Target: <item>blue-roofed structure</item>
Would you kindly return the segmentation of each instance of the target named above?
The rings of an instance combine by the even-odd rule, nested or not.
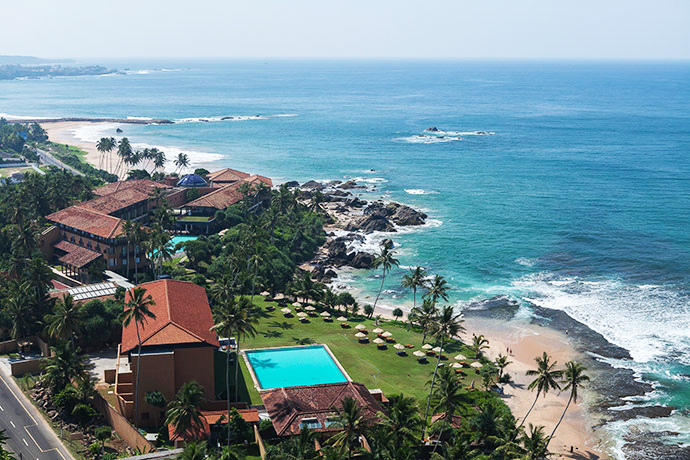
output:
[[[189,174],[180,179],[177,183],[177,186],[184,187],[208,187],[208,183],[201,177],[195,174]]]

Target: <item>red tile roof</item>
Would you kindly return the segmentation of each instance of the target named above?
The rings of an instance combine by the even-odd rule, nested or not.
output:
[[[150,193],[157,188],[162,188],[166,189],[170,188],[168,185],[147,179],[135,180],[119,181],[107,184],[97,188],[93,191],[95,195],[102,196],[106,195],[130,188],[137,188],[138,190]]]
[[[220,347],[216,334],[209,329],[213,326],[212,316],[205,289],[191,282],[165,279],[139,285],[147,291],[156,303],[149,309],[156,317],[139,326],[139,330],[143,346],[150,345],[169,345],[195,343],[204,344]],[[122,337],[122,352],[125,353],[138,346],[137,335],[134,322],[123,328]],[[129,290],[124,301],[130,300]]]
[[[250,176],[249,174],[229,168],[226,168],[209,174],[207,177],[209,182],[233,182],[242,180]]]
[[[326,429],[324,424],[328,418],[332,418],[335,414],[333,407],[341,407],[344,399],[353,398],[363,410],[365,417],[372,418],[376,417],[377,413],[383,411],[379,404],[363,384],[351,382],[280,388],[266,391],[261,393],[261,397],[270,417],[276,432],[280,436],[298,435],[301,431],[300,424],[304,418],[316,418],[321,424],[322,428],[315,429],[315,431],[331,431],[337,429],[333,427]]]
[[[269,187],[273,187],[273,184],[271,179],[267,177],[259,175],[253,175],[245,179],[245,181],[248,182],[255,184],[262,183]]]
[[[238,202],[242,199],[242,194],[240,191],[240,187],[243,182],[235,182],[215,190],[184,205],[184,207],[199,207],[214,208],[219,210],[223,210],[232,205]]]
[[[76,205],[69,207],[46,216],[47,220],[105,238],[114,238],[122,234],[122,220],[109,215]]]
[[[210,425],[216,424],[222,417],[223,419],[222,424],[227,423],[227,410],[218,410],[214,411],[201,411],[203,426],[200,430],[190,429],[181,436],[175,435],[173,425],[168,425],[169,440],[174,442],[181,437],[183,441],[206,440],[210,435]],[[237,409],[237,410],[244,420],[249,423],[259,423],[260,420],[258,410],[254,408],[249,409]]]
[[[91,200],[81,203],[79,206],[106,214],[111,214],[134,204],[145,202],[150,199],[150,191],[136,187],[126,188],[110,194],[100,196]]]
[[[272,183],[271,179],[263,176],[254,175],[243,179],[243,180],[226,185],[188,203],[183,207],[201,207],[214,208],[219,210],[223,210],[232,205],[238,202],[243,198],[240,189],[243,183],[248,183],[254,188],[259,182],[271,187]]]
[[[456,428],[460,428],[462,419],[463,418],[459,415],[452,415],[451,418],[451,425]],[[431,421],[431,425],[433,425],[436,421],[440,420],[445,417],[445,412],[441,413],[439,413],[432,416]]]
[[[77,245],[66,241],[60,241],[54,245],[54,248],[58,249],[67,253],[66,255],[61,256],[58,260],[63,263],[76,268],[82,268],[101,256],[101,253]]]

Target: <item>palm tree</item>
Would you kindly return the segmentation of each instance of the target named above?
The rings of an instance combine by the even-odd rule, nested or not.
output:
[[[167,405],[167,401],[164,395],[159,391],[153,391],[145,393],[145,399],[146,403],[151,405],[159,409],[163,409]],[[159,422],[159,410],[155,416],[156,423],[156,427],[158,428]]]
[[[360,436],[364,435],[367,429],[368,421],[365,417],[361,408],[355,400],[351,398],[345,398],[342,403],[342,408],[333,408],[336,412],[335,420],[332,426],[342,429],[330,439],[331,444],[340,450],[341,455],[346,452],[348,460],[351,459],[352,449],[354,442],[359,440]]]
[[[181,172],[182,169],[188,167],[189,165],[189,159],[186,153],[179,153],[177,157],[174,161],[174,163],[177,167],[176,172]]]
[[[226,393],[228,416],[229,421],[231,417],[230,388],[230,355],[231,353],[229,340],[234,329],[242,327],[246,330],[251,329],[247,334],[252,334],[256,333],[251,324],[246,325],[249,313],[246,308],[243,308],[237,298],[229,292],[230,295],[220,298],[216,307],[213,312],[214,324],[210,330],[223,333],[228,339],[228,344],[226,348]],[[231,439],[231,427],[228,423],[228,445],[230,445]],[[235,383],[235,387],[238,388],[237,378],[236,374]],[[237,401],[237,392],[235,398]]]
[[[417,289],[426,286],[426,271],[422,267],[418,266],[416,268],[410,269],[410,273],[403,276],[403,279],[401,283],[402,286],[413,290],[413,311],[416,307],[416,295]]]
[[[98,168],[103,170],[104,162],[104,158],[106,153],[110,153],[115,147],[116,143],[115,139],[111,137],[107,138],[104,137],[99,140],[96,145],[97,149],[101,154],[101,156],[99,159],[99,164]],[[112,166],[111,163],[109,170]]]
[[[435,275],[431,283],[429,283],[424,286],[427,291],[422,297],[425,299],[430,298],[433,304],[436,305],[439,299],[443,299],[444,301],[448,301],[448,293],[449,287],[447,281],[440,275]]]
[[[114,172],[116,175],[120,176],[120,168],[123,163],[128,163],[133,155],[131,144],[127,138],[122,138],[118,144],[118,148],[117,155],[119,159]]]
[[[544,397],[550,390],[560,390],[560,386],[557,380],[562,377],[563,371],[559,370],[555,370],[556,362],[550,363],[551,358],[545,351],[541,357],[536,357],[537,368],[529,370],[525,373],[529,376],[537,376],[529,385],[528,388],[533,391],[535,389],[537,390],[536,397],[532,405],[523,419],[519,426],[522,426],[535,405],[541,393]]]
[[[545,458],[545,454],[548,444],[548,440],[545,436],[543,426],[533,426],[530,422],[528,432],[523,434],[520,439],[526,452],[525,459],[528,460],[537,460]]]
[[[375,270],[382,266],[382,277],[381,284],[374,303],[374,309],[375,309],[381,293],[387,272],[389,272],[393,266],[399,266],[399,261],[394,257],[395,253],[388,245],[384,245],[381,250],[381,251],[373,260],[372,266]]]
[[[475,356],[478,360],[482,355],[482,349],[489,349],[489,341],[482,335],[476,336],[478,335],[473,334],[473,342],[471,347],[475,352]]]
[[[561,391],[566,391],[570,388],[570,396],[567,404],[558,422],[546,442],[544,449],[544,454],[549,443],[554,436],[557,429],[561,423],[572,401],[573,402],[577,403],[578,393],[578,389],[591,379],[584,372],[586,371],[586,367],[580,363],[573,361],[568,361],[565,365],[565,371],[562,383],[567,385]]]
[[[11,319],[12,317],[12,326],[10,332],[11,337],[14,339],[18,339],[24,337],[28,334],[32,327],[31,310],[27,303],[27,299],[19,294],[15,294],[6,299],[5,304],[5,309]]]
[[[141,347],[140,324],[142,329],[149,319],[155,319],[156,315],[150,311],[150,307],[156,304],[150,294],[146,294],[146,288],[136,287],[129,291],[130,299],[124,306],[125,308],[120,318],[123,324],[123,328],[126,327],[134,320],[135,324],[138,343],[136,378],[135,397],[135,426],[138,426],[139,406],[139,388],[141,355]]]
[[[73,379],[82,379],[88,375],[88,356],[80,354],[80,349],[72,347],[69,341],[62,340],[51,347],[51,357],[47,358],[43,365],[44,372],[43,377],[44,381],[52,388],[53,392],[61,391]]]
[[[499,381],[502,377],[504,372],[504,370],[508,365],[512,363],[512,362],[508,360],[508,356],[503,355],[499,354],[497,358],[495,359],[494,363],[496,367],[499,371],[498,376]]]
[[[176,395],[174,400],[169,403],[169,408],[166,414],[166,425],[172,425],[174,428],[174,436],[182,437],[186,433],[190,432],[196,439],[203,424],[201,413],[199,408],[203,399],[204,391],[203,387],[195,381],[190,381],[181,386]]]
[[[438,385],[434,390],[432,397],[434,405],[433,410],[434,413],[444,412],[443,420],[452,424],[452,417],[462,405],[464,399],[462,395],[463,389],[461,380],[457,376],[454,369],[448,366],[443,366],[438,373]]]
[[[5,445],[9,438],[5,433],[5,430],[0,430],[0,460],[16,460],[16,459],[9,451],[5,449]]]
[[[56,339],[69,339],[74,347],[74,336],[81,331],[81,325],[84,319],[83,311],[80,304],[75,302],[71,294],[67,293],[56,304],[52,313],[45,315],[44,319],[46,324],[45,330],[47,335]]]
[[[159,150],[157,150],[153,159],[154,165],[154,171],[156,171],[159,169],[164,168],[166,161],[166,157],[164,152]]]
[[[205,460],[208,458],[208,454],[207,450],[206,443],[200,442],[191,442],[186,444],[182,452],[177,458],[179,460]]]
[[[423,425],[415,399],[412,397],[405,397],[403,393],[399,395],[394,395],[389,398],[389,409],[387,414],[379,414],[380,424],[384,428],[388,435],[393,437],[392,441],[395,451],[404,446],[414,445],[418,436],[422,429]]]
[[[414,309],[410,314],[418,325],[422,327],[423,336],[422,345],[426,344],[426,338],[430,328],[432,326],[438,315],[438,311],[436,307],[432,302],[431,299],[425,299],[421,307]]]
[[[444,306],[435,322],[434,329],[434,335],[437,341],[440,341],[440,348],[443,349],[446,338],[453,338],[460,332],[464,331],[462,313],[456,314],[451,306]],[[439,352],[433,376],[431,381],[429,394],[427,402],[424,420],[425,428],[427,424],[429,410],[435,382],[440,363],[442,353]]]
[[[404,316],[404,312],[399,308],[395,308],[392,313],[392,314],[397,321],[398,321]]]

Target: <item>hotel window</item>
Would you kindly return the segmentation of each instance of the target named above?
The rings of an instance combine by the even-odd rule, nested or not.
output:
[[[141,261],[141,258],[140,257],[136,257],[136,262],[138,265]]]
[[[300,424],[300,428],[317,429],[321,428],[321,423],[315,418],[306,418],[302,419]]]
[[[127,259],[123,259],[122,261],[122,265],[127,265]]]
[[[116,264],[116,259],[109,259],[109,265],[111,266],[115,266]]]

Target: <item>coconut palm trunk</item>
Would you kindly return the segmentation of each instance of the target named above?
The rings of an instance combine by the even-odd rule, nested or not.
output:
[[[374,309],[375,309],[380,296],[383,288],[386,274],[386,271],[384,267],[380,288],[377,294],[374,304]]]
[[[422,437],[422,442],[427,430],[428,413],[429,415],[431,397],[432,395],[438,370],[440,363],[442,353],[444,344],[444,340],[442,336],[440,347],[442,351],[438,353],[437,361],[432,378],[429,394],[427,401],[424,420],[424,429]]]
[[[517,427],[520,428],[524,424],[527,418],[536,404],[536,403],[538,400],[539,396],[539,392],[538,391],[535,399],[532,404],[530,408],[522,420],[519,426]]]
[[[238,402],[239,394],[239,385],[238,381],[239,375],[239,335],[241,334],[237,334],[236,340],[235,367],[235,402]]]
[[[231,444],[230,440],[231,434],[231,427],[229,422],[231,414],[230,389],[230,351],[230,340],[231,330],[229,327],[227,331],[227,336],[228,342],[226,348],[226,393],[227,405],[228,419],[227,436],[228,438],[227,442],[229,447]]]
[[[139,416],[139,387],[140,375],[141,353],[141,341],[139,327],[139,322],[135,321],[136,330],[138,342],[138,348],[137,365],[136,376],[135,399],[135,427],[138,426]]]

